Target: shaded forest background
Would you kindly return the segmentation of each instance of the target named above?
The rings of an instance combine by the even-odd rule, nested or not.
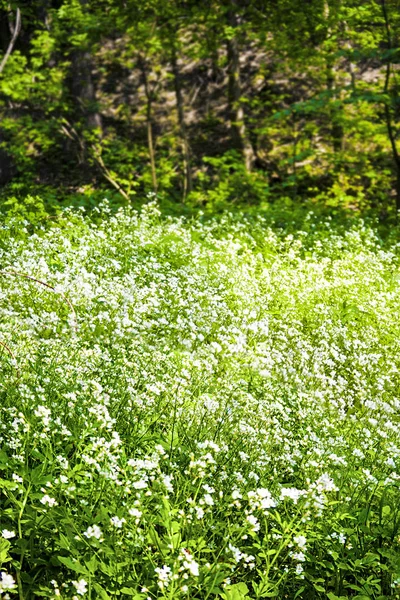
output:
[[[172,203],[198,208],[245,205],[260,205],[282,199],[289,204],[310,201],[353,211],[377,210],[383,221],[400,209],[400,160],[398,143],[400,108],[398,81],[400,22],[399,0],[181,0],[21,0],[17,2],[0,0],[0,201],[10,209],[29,194],[28,204],[39,196],[47,207],[66,202],[87,205],[107,196],[116,203],[132,202],[152,192]]]

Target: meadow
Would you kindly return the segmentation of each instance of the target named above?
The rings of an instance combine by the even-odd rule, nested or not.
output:
[[[383,239],[376,224],[355,218],[341,225],[310,212],[299,227],[278,226],[264,217],[225,213],[215,217],[167,218],[152,201],[140,212],[124,208],[114,211],[104,202],[89,216],[72,209],[35,227],[15,218],[2,218],[0,236],[0,598],[26,600],[37,598],[165,600],[252,600],[268,598],[295,600],[380,600],[400,597],[400,393],[400,284],[398,227]]]

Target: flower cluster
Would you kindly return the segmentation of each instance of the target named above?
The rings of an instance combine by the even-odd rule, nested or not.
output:
[[[361,221],[343,229],[309,215],[302,230],[290,235],[259,217],[223,215],[213,220],[162,218],[153,203],[139,213],[128,209],[112,213],[105,204],[92,219],[68,210],[59,225],[47,224],[31,235],[15,236],[10,222],[3,224],[0,258],[8,274],[0,277],[0,394],[1,557],[0,596],[17,593],[17,575],[25,597],[102,598],[109,592],[120,597],[189,599],[222,595],[266,597],[321,598],[347,595],[372,580],[369,596],[389,596],[400,554],[397,526],[400,474],[399,393],[400,356],[396,345],[400,330],[400,246],[395,238],[384,243],[374,229]]]

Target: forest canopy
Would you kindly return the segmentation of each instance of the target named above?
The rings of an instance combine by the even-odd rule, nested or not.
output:
[[[49,203],[68,197],[80,201],[105,193],[127,203],[149,192],[195,207],[267,203],[279,197],[296,202],[311,198],[325,205],[355,210],[377,209],[383,219],[400,208],[399,101],[398,78],[400,21],[399,0],[183,0],[124,0],[0,0],[0,178],[2,198],[38,193]]]

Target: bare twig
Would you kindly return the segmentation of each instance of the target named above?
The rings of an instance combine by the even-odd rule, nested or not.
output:
[[[21,13],[19,8],[17,8],[16,15],[15,24],[13,30],[12,37],[9,44],[5,54],[0,64],[0,74],[2,73],[14,47],[16,41],[21,29]]]
[[[147,61],[143,54],[139,53],[138,58],[138,65],[141,71],[146,99],[146,111],[147,133],[149,153],[152,177],[153,190],[156,192],[158,187],[157,180],[156,165],[154,141],[153,130],[153,125],[152,110],[153,102],[156,96],[156,91],[159,81],[151,88],[148,76],[148,66]]]
[[[64,124],[61,125],[60,131],[67,137],[72,141],[78,143],[79,149],[78,156],[79,164],[83,164],[85,153],[85,143],[79,135],[74,127],[65,119],[63,119]]]
[[[117,190],[128,202],[130,200],[129,196],[112,176],[110,172],[105,165],[100,153],[98,149],[93,148],[93,156],[98,165],[102,171],[104,176]]]
[[[102,159],[101,152],[101,148],[99,148],[94,145],[89,145],[88,148],[92,153],[93,158],[102,172],[103,176],[107,179],[127,201],[130,201],[129,195],[125,191],[114,178]],[[73,126],[65,119],[63,119],[65,124],[61,126],[61,132],[73,141],[77,141],[83,153],[85,149],[85,142]]]
[[[8,345],[3,342],[0,341],[0,346],[4,348],[12,358],[13,359],[16,361],[16,357],[12,351],[9,347]]]
[[[73,327],[76,331],[78,329],[77,318],[76,312],[72,304],[68,298],[61,292],[57,290],[52,286],[47,283],[26,274],[18,272],[12,269],[13,270],[4,270],[0,271],[0,275],[12,275],[25,278],[29,280],[33,281],[45,287],[50,289],[61,296],[69,307],[73,315],[74,319],[74,323]]]
[[[16,369],[16,373],[18,378],[20,378],[21,373],[20,372],[17,365],[17,359],[15,355],[8,345],[5,343],[1,341],[0,342],[0,346],[6,350],[6,351],[11,357],[15,363],[15,365],[13,365]]]

